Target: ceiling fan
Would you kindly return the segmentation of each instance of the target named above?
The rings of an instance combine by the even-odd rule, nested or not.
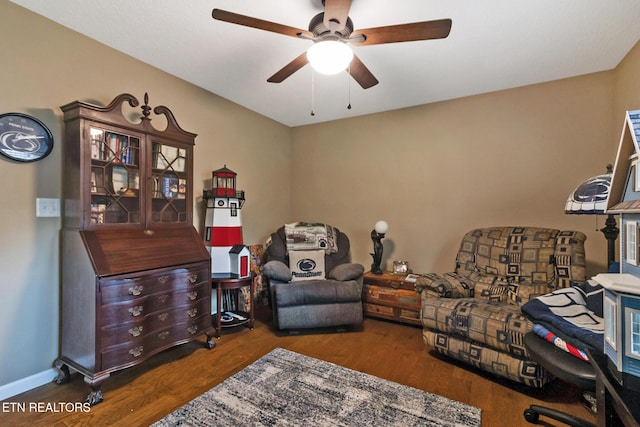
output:
[[[219,9],[213,9],[212,14],[213,19],[313,41],[315,46],[322,42],[338,42],[343,45],[350,44],[361,46],[411,41],[445,38],[449,35],[452,23],[451,19],[443,19],[355,30],[352,22],[348,15],[353,0],[323,0],[324,11],[313,17],[310,22],[308,31],[239,14]],[[378,84],[378,80],[355,54],[346,69],[364,90]],[[272,83],[280,83],[307,64],[309,60],[305,51],[266,80]]]

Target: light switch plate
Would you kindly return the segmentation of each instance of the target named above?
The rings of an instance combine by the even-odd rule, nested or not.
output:
[[[60,217],[60,199],[48,198],[36,198],[36,217]]]

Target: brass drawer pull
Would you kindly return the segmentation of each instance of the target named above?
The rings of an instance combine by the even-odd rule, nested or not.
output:
[[[158,334],[158,339],[163,340],[167,338],[170,334],[170,332],[168,331],[164,331]]]
[[[166,284],[169,279],[169,276],[161,276],[163,277],[159,277],[158,280],[161,284]]]
[[[141,315],[143,311],[143,307],[141,306],[136,306],[128,309],[129,314],[134,317],[140,316]]]
[[[165,294],[158,296],[158,299],[160,303],[164,304],[169,299],[169,295],[168,294]]]
[[[167,320],[168,316],[169,316],[168,313],[162,313],[158,315],[158,319],[163,322]]]
[[[135,327],[128,330],[128,331],[131,336],[136,337],[140,336],[143,330],[143,326],[137,326]]]
[[[129,350],[129,354],[136,358],[141,356],[143,353],[143,346],[139,346]]]
[[[196,334],[198,330],[198,326],[196,325],[190,326],[187,330],[190,335],[192,335]]]
[[[191,318],[192,318],[196,317],[198,313],[198,309],[196,308],[194,308],[187,311],[187,315]]]
[[[142,292],[143,290],[143,286],[138,285],[130,288],[129,289],[129,295],[135,296],[139,296]]]
[[[198,279],[198,275],[197,273],[193,273],[188,276],[189,283],[190,282],[192,284],[196,283]]]
[[[193,292],[189,292],[187,295],[190,300],[193,301],[197,299],[198,293],[197,291],[191,291]]]

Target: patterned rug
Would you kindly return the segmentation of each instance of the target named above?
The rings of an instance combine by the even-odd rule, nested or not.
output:
[[[180,426],[395,426],[481,426],[481,409],[433,394],[286,350],[277,348],[244,369],[167,416],[156,423],[151,427]]]

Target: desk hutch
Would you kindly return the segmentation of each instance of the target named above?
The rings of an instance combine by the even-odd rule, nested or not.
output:
[[[62,235],[61,346],[56,365],[60,372],[56,382],[60,384],[69,381],[70,368],[82,374],[92,389],[86,401],[93,405],[103,400],[101,385],[112,372],[138,364],[164,349],[196,339],[205,332],[208,345],[212,349],[210,257],[193,225],[193,151],[195,135],[180,128],[170,110],[162,105],[152,111],[166,127],[161,132],[151,125],[151,108],[145,93],[141,116],[135,118],[139,101],[130,94],[120,94],[106,108],[78,101],[62,106],[65,121],[63,180],[64,215]]]

